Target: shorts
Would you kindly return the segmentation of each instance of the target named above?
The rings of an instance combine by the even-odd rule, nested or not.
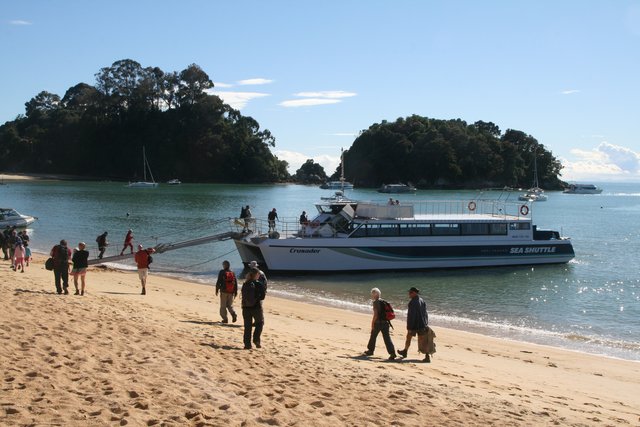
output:
[[[71,271],[71,275],[75,277],[76,276],[85,276],[86,274],[87,268],[73,268]]]
[[[146,279],[148,275],[148,268],[139,268],[138,271],[138,275],[141,280]]]
[[[428,328],[429,327],[418,330],[409,330],[408,329],[407,334],[413,337],[417,336],[415,335],[421,336],[426,335],[428,330]]]

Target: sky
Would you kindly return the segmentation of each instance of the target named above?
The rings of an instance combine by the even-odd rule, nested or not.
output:
[[[110,0],[106,2],[31,0],[0,0],[0,124],[24,113],[24,103],[43,90],[63,96],[66,90],[80,82],[94,84],[96,72],[120,59],[132,59],[144,66],[157,66],[166,72],[182,70],[194,62],[202,68],[216,85],[213,92],[246,115],[252,116],[277,139],[273,153],[290,164],[291,173],[309,158],[322,165],[329,174],[337,169],[341,148],[348,149],[359,133],[373,124],[415,114],[440,119],[461,119],[471,123],[480,120],[494,122],[501,130],[516,129],[532,135],[563,162],[562,179],[578,181],[640,181],[640,0],[486,0],[398,1],[366,0],[281,1],[247,0],[221,1]]]

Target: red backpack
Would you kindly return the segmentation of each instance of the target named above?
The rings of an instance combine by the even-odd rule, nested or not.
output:
[[[228,293],[234,293],[235,291],[236,280],[235,275],[232,271],[226,271],[224,280],[225,286],[225,292]]]
[[[383,310],[382,314],[384,319],[388,321],[394,320],[396,316],[395,315],[394,311],[390,303],[384,300],[380,300]]]

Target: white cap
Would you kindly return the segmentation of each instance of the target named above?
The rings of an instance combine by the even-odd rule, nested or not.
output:
[[[256,268],[258,267],[258,263],[254,260],[250,262],[249,265],[252,268]]]

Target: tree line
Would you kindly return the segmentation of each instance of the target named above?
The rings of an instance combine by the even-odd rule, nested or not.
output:
[[[272,154],[270,148],[275,146],[275,137],[266,129],[261,129],[257,121],[224,104],[220,98],[207,92],[214,87],[212,80],[198,65],[192,64],[180,72],[165,72],[157,67],[143,67],[132,59],[123,59],[99,70],[95,75],[95,84],[78,83],[61,96],[43,90],[25,104],[25,114],[0,126],[0,169],[11,172],[55,173],[118,179],[138,179],[142,174],[142,146],[146,147],[147,158],[155,175],[163,179],[176,177],[193,182],[274,182],[288,179],[287,164]]]
[[[469,188],[492,187],[531,187],[534,179],[534,170],[536,166],[540,187],[547,189],[562,189],[563,183],[559,178],[562,166],[558,159],[532,136],[518,130],[508,129],[503,133],[495,123],[480,121],[468,125],[464,120],[441,120],[413,115],[393,122],[384,121],[372,125],[360,133],[344,156],[345,164],[345,178],[356,185],[364,187],[377,187],[384,183],[410,182],[421,188]],[[340,173],[339,167],[331,178],[337,179]]]

